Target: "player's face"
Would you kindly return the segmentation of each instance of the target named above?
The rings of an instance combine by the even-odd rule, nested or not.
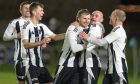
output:
[[[115,13],[113,11],[111,15],[110,14],[110,19],[109,24],[114,25],[115,25],[116,21]]]
[[[27,4],[23,5],[23,6],[20,10],[21,13],[23,17],[30,17],[29,6],[31,5],[28,4]]]
[[[90,23],[90,14],[83,14],[78,18],[79,24],[83,27],[87,27]]]
[[[96,11],[92,13],[91,18],[91,24],[98,22],[102,22],[103,21],[103,17],[102,14]]]
[[[44,13],[44,11],[42,7],[38,6],[35,11],[35,15],[34,13],[35,16],[38,21],[42,20]]]

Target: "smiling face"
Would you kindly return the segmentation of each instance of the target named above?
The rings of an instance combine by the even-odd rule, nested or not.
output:
[[[44,9],[44,5],[38,2],[32,2],[29,8],[30,10],[31,18],[37,21],[43,20],[42,19],[42,18],[44,14],[44,10],[42,9]]]
[[[82,15],[78,18],[79,24],[83,27],[87,27],[90,23],[90,14],[82,13],[84,14],[80,14]]]
[[[29,8],[30,4],[25,4],[21,7],[20,8],[20,12],[22,16],[26,18],[26,17],[30,17],[30,15]]]
[[[103,15],[101,11],[94,11],[91,16],[91,24],[98,22],[102,22],[103,20]]]

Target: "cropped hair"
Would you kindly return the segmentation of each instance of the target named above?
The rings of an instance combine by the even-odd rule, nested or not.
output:
[[[116,9],[112,12],[114,12],[116,17],[121,21],[124,22],[126,19],[126,14],[123,10],[119,9]]]
[[[30,11],[31,17],[33,15],[32,12],[34,10],[39,6],[42,8],[44,8],[44,5],[42,3],[36,2],[32,2],[30,5],[29,9]]]
[[[89,9],[81,9],[77,12],[76,19],[78,22],[78,18],[81,17],[82,14],[86,14],[89,15],[91,13],[87,10]]]
[[[20,11],[22,9],[24,5],[29,4],[31,3],[29,1],[25,1],[21,3],[20,6]]]

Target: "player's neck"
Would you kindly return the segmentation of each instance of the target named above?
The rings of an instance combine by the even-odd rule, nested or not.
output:
[[[37,25],[39,21],[37,20],[36,19],[36,18],[31,17],[31,20],[34,25]]]
[[[114,28],[117,26],[123,25],[123,23],[121,22],[115,22],[117,23],[113,25],[113,29]]]
[[[25,20],[29,20],[30,17],[28,17],[20,16]]]

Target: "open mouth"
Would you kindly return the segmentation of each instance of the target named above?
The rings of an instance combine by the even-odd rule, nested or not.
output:
[[[97,20],[92,19],[91,22],[95,22]]]

